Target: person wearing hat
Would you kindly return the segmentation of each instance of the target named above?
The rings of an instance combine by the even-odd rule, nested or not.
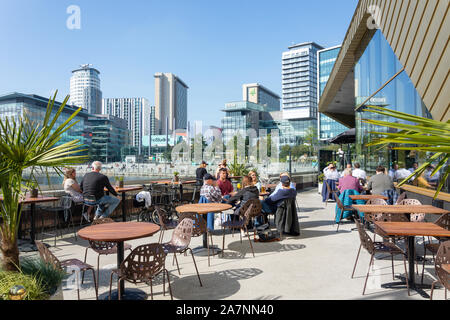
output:
[[[275,192],[267,198],[262,202],[262,208],[264,213],[269,214],[275,214],[279,205],[281,204],[283,200],[290,198],[295,198],[297,193],[295,189],[291,188],[291,180],[288,175],[284,175],[280,177],[280,182],[282,186],[275,194]]]
[[[206,167],[207,165],[208,164],[204,161],[202,161],[199,167],[199,168],[196,169],[196,185],[198,186],[202,186],[203,184],[204,177],[207,173]]]
[[[215,177],[208,173],[204,175],[204,182],[202,187],[200,191],[200,197],[204,197],[210,202],[214,203],[218,203],[222,201],[222,194],[220,189],[217,184]]]

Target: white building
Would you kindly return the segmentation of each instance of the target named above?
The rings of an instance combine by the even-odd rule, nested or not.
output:
[[[100,114],[102,106],[102,93],[100,89],[100,80],[99,76],[100,72],[96,68],[91,68],[89,64],[84,64],[79,66],[81,68],[72,71],[72,76],[70,79],[70,104],[86,109],[89,114]]]

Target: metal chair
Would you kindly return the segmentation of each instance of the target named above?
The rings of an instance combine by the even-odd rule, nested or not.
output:
[[[97,261],[97,275],[98,283],[100,282],[99,273],[99,264],[101,255],[117,254],[117,243],[113,242],[95,241],[89,239],[89,246],[85,250],[84,263],[86,263],[87,257],[88,249],[91,249],[98,254]],[[115,223],[115,221],[110,218],[105,218],[101,219],[93,220],[92,225],[110,223]],[[124,243],[124,250],[132,250],[132,246],[128,243]],[[84,277],[84,271],[83,273],[83,279]]]
[[[158,217],[158,221],[161,228],[160,231],[160,236],[158,242],[159,243],[161,243],[163,239],[164,235],[164,232],[167,230],[175,229],[177,225],[177,222],[172,220],[173,221],[166,221],[166,217],[165,216],[161,211],[160,207],[157,205],[155,205],[155,210],[157,213]]]
[[[172,292],[170,282],[169,273],[165,267],[165,262],[166,254],[161,244],[155,243],[152,244],[142,245],[135,248],[125,259],[121,264],[119,269],[114,270],[111,272],[110,283],[110,288],[109,299],[111,299],[112,283],[112,278],[115,273],[118,277],[117,281],[118,285],[118,295],[119,301],[121,296],[119,281],[127,281],[134,284],[143,283],[150,283],[151,298],[153,301],[153,290],[152,281],[158,274],[163,273],[163,295],[165,295],[165,275],[167,275],[170,295],[172,300],[173,300]]]
[[[407,195],[406,192],[402,192],[404,193],[401,193],[397,200],[395,204],[398,205],[405,199],[406,199]]]
[[[335,192],[334,191],[335,201],[336,199],[336,204],[341,211],[339,220],[336,232],[338,232],[339,228],[341,222],[343,217],[344,211],[351,211],[353,215],[357,216],[357,210],[350,206],[344,206],[343,204]]]
[[[256,234],[256,229],[255,224],[253,219],[259,216],[262,216],[262,206],[261,201],[257,198],[254,199],[251,199],[247,200],[241,208],[240,211],[240,215],[243,216],[248,209],[252,205],[250,214],[249,215],[249,221],[253,221],[253,226],[254,238]],[[241,236],[241,243],[242,241],[242,234]]]
[[[367,233],[364,228],[359,219],[354,219],[359,233],[361,243],[358,252],[352,274],[351,278],[353,279],[362,246],[371,255],[369,266],[362,294],[364,295],[370,270],[374,260],[374,255],[377,253],[387,253],[391,255],[392,267],[392,275],[394,280],[394,267],[393,256],[398,254],[402,255],[404,263],[406,278],[406,282],[408,290],[408,295],[410,295],[406,262],[405,253],[398,246],[393,243],[389,242],[374,242]]]
[[[447,290],[450,290],[450,241],[444,241],[440,246],[437,252],[435,262],[435,268],[436,274],[438,279],[432,283],[431,291],[430,295],[430,299],[432,301],[435,284],[439,282],[444,286],[445,290],[445,300],[447,300]]]
[[[222,258],[224,255],[225,231],[226,228],[231,229],[238,229],[240,230],[240,237],[241,235],[240,241],[242,244],[242,233],[241,231],[244,230],[247,234],[247,235],[250,245],[252,252],[254,258],[255,256],[252,244],[247,227],[249,221],[253,206],[255,206],[251,203],[245,212],[243,218],[241,215],[239,220],[231,221],[227,221],[223,223],[222,224],[223,235],[223,239]]]
[[[327,206],[329,198],[330,198],[331,195],[332,199],[334,195],[336,201],[337,194],[337,191],[335,190],[331,190],[331,188],[327,181],[325,179],[324,182],[325,182],[328,193],[328,197],[325,202],[326,206]]]
[[[44,214],[41,215],[41,230],[42,240],[44,239],[43,236],[45,234],[54,236],[54,245],[56,248],[56,241],[58,230],[61,237],[62,237],[61,223],[59,217],[59,212],[64,211],[64,220],[67,221],[70,217],[70,222],[73,230],[75,239],[77,239],[75,228],[73,223],[72,208],[72,197],[68,196],[62,196],[59,201],[58,206],[53,207],[47,206],[41,207],[41,211],[42,210],[53,213],[54,219],[54,233],[44,232]]]
[[[61,270],[66,267],[73,266],[75,267],[71,273],[77,273],[77,280],[79,275],[79,272],[83,272],[83,278],[81,283],[83,283],[84,277],[84,272],[88,270],[92,270],[94,284],[96,296],[96,299],[98,299],[98,285],[97,287],[95,272],[92,266],[81,261],[77,259],[70,259],[59,261],[43,243],[39,241],[35,240],[35,243],[38,249],[41,259],[46,263],[52,265],[55,269]],[[80,290],[77,282],[77,288],[78,300],[80,300]]]
[[[96,210],[98,206],[97,201],[94,196],[84,196],[84,199],[81,213],[80,226],[82,226],[83,222],[83,218],[87,223],[91,222],[90,218],[90,214],[91,214],[93,210]],[[86,207],[88,209],[85,211]]]
[[[174,253],[174,258],[177,264],[178,273],[181,274],[176,256],[177,253],[181,254],[185,253],[189,250],[191,254],[200,284],[201,287],[202,284],[198,270],[192,250],[189,246],[190,242],[194,229],[194,221],[188,217],[184,217],[179,223],[173,232],[172,237],[170,241],[162,244],[165,253],[167,254]]]

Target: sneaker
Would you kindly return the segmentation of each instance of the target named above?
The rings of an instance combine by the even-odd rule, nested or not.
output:
[[[98,215],[95,215],[94,220],[93,218],[94,221],[99,219],[100,218],[102,217]]]
[[[90,222],[89,216],[88,216],[87,212],[84,212],[83,215],[84,219],[88,222]],[[94,219],[95,221],[95,218]]]

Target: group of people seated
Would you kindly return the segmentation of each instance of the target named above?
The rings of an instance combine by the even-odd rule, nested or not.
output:
[[[114,210],[120,202],[120,200],[117,193],[110,183],[108,177],[100,173],[103,164],[97,160],[92,163],[92,171],[85,174],[79,185],[76,178],[76,171],[73,167],[65,169],[63,185],[65,192],[72,197],[73,201],[77,204],[83,203],[83,202],[91,207],[97,206],[94,219],[95,220],[108,217]],[[86,220],[90,222],[89,215],[90,214],[85,212],[84,215]],[[114,196],[105,195],[105,188]]]

